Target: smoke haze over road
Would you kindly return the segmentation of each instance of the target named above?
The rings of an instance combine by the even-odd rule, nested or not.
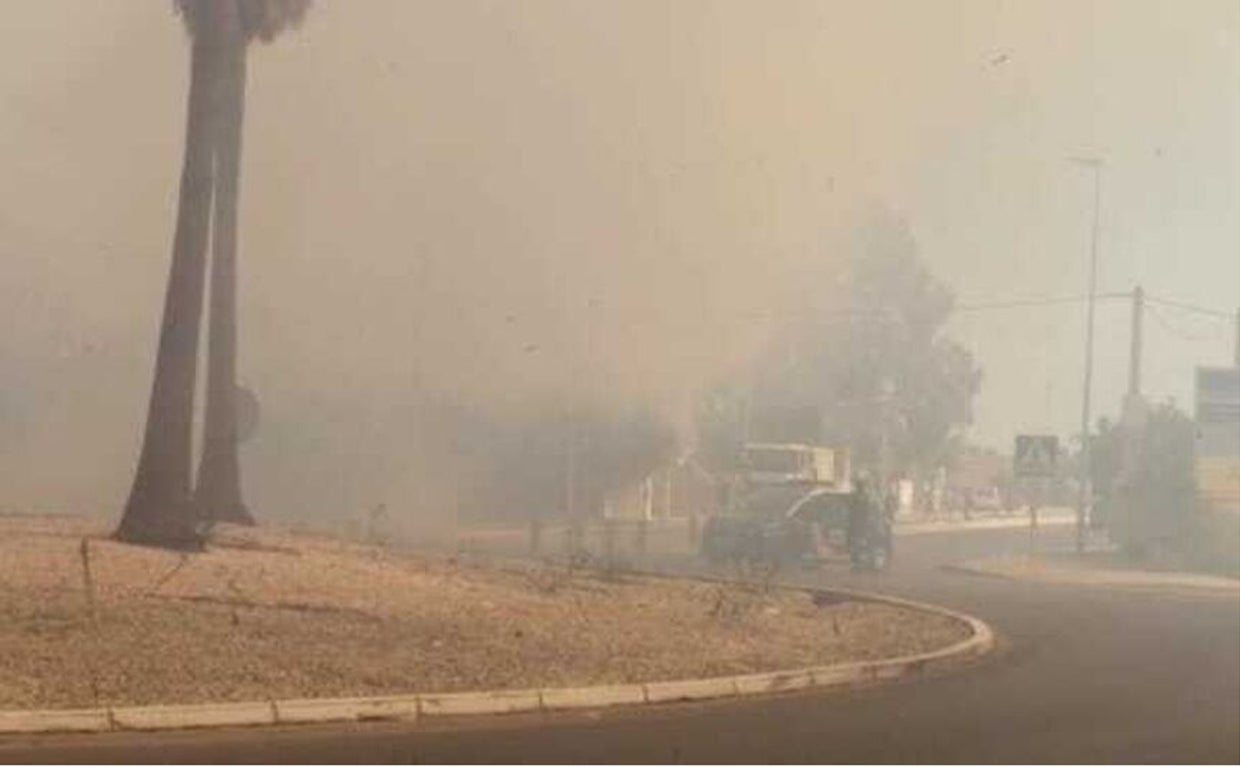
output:
[[[1089,184],[1064,158],[1079,153],[1106,155],[1103,289],[1146,288],[1226,310],[1240,303],[1240,14],[1235,3],[751,2],[430,2],[322,0],[302,31],[253,54],[241,202],[241,378],[263,401],[263,427],[244,453],[253,507],[263,516],[293,518],[399,503],[443,469],[410,436],[435,425],[427,401],[500,416],[571,403],[654,408],[683,430],[689,401],[707,383],[746,360],[780,310],[808,292],[829,302],[851,228],[882,206],[907,216],[926,260],[966,299],[1080,293],[1088,238]],[[121,505],[137,452],[169,252],[184,113],[186,41],[167,4],[12,0],[0,42],[0,149],[7,175],[0,203],[0,505],[113,513]],[[976,436],[1000,444],[1027,423],[1067,433],[1077,417],[1081,315],[1071,311],[957,320],[956,333],[976,350],[985,373]],[[1186,324],[1198,344],[1151,340],[1150,392],[1187,398],[1192,364],[1227,354],[1227,326]],[[1126,342],[1100,345],[1100,402],[1123,390]],[[1099,338],[1123,339],[1123,312],[1101,317]]]

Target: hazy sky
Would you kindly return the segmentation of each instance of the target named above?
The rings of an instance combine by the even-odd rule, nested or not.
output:
[[[242,198],[242,379],[261,395],[265,425],[246,457],[255,506],[294,516],[302,504],[357,506],[402,494],[404,442],[388,413],[409,408],[411,390],[461,391],[495,408],[569,394],[658,403],[674,412],[708,376],[742,358],[760,329],[751,315],[833,275],[843,232],[867,212],[886,205],[908,217],[926,259],[965,303],[1083,293],[1092,207],[1091,177],[1066,158],[1104,155],[1099,288],[1110,292],[1142,283],[1151,294],[1230,311],[1240,305],[1240,4],[1233,1],[836,2],[319,0],[303,30],[253,55]],[[170,246],[183,128],[188,49],[168,3],[8,0],[0,41],[0,399],[0,505],[116,509],[124,497],[137,449]],[[973,436],[1006,447],[1015,431],[1073,432],[1079,419],[1083,305],[959,315],[951,331],[976,352],[985,373]],[[1190,405],[1193,365],[1229,361],[1232,324],[1165,311],[1147,319],[1147,391]],[[1099,306],[1096,403],[1113,411],[1126,376],[1128,308],[1114,301]]]

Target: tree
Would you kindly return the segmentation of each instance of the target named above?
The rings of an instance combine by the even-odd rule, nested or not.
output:
[[[768,410],[773,402],[786,410],[813,405],[820,416],[816,431],[823,440],[850,445],[859,464],[896,471],[929,470],[946,463],[961,428],[972,420],[972,402],[982,379],[971,353],[942,332],[955,304],[951,291],[929,271],[918,255],[917,244],[905,221],[890,214],[881,214],[860,231],[837,296],[821,295],[816,305],[794,315],[807,318],[790,325],[778,351],[761,364],[767,378],[758,391]]]
[[[1091,437],[1090,480],[1094,495],[1103,500],[1109,499],[1113,493],[1113,487],[1123,467],[1124,436],[1122,428],[1107,418],[1103,417],[1097,420],[1096,433]],[[1079,474],[1081,458],[1078,451],[1072,458]]]
[[[143,444],[133,485],[115,537],[128,542],[183,548],[201,547],[203,519],[250,519],[240,499],[236,452],[235,365],[235,281],[236,217],[246,49],[252,39],[268,40],[302,20],[310,0],[176,0],[175,5],[192,40],[186,138],[172,259]],[[192,437],[199,338],[205,283],[206,252],[214,195],[218,194],[213,243],[210,357],[206,434],[198,493],[191,486]]]
[[[214,138],[218,131],[220,91],[217,67],[227,40],[210,14],[185,11],[192,42],[185,146],[172,257],[142,447],[134,480],[116,536],[123,541],[191,549],[202,545],[192,498],[191,479],[192,433],[199,333],[203,303],[206,253],[214,171]]]
[[[1195,505],[1194,448],[1196,427],[1192,419],[1168,401],[1151,407],[1141,425],[1124,424],[1113,425],[1104,420],[1099,422],[1097,434],[1091,435],[1092,481],[1098,497],[1094,517],[1106,526],[1112,539],[1131,555],[1142,556],[1153,550],[1167,550],[1185,546],[1193,530]]]
[[[195,498],[200,516],[209,522],[255,523],[242,498],[238,450],[236,358],[237,338],[236,290],[237,230],[240,168],[247,70],[247,51],[253,40],[269,41],[282,32],[301,24],[311,0],[179,0],[178,5],[189,26],[202,21],[199,17],[207,7],[216,10],[227,41],[220,61],[221,113],[215,158],[216,176],[212,245],[208,374],[203,446]]]

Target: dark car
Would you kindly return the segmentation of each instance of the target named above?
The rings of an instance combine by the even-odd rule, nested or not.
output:
[[[890,523],[880,509],[867,506],[857,494],[839,492],[815,486],[789,484],[758,487],[740,498],[729,512],[711,517],[703,530],[701,549],[704,556],[713,563],[744,562],[780,565],[818,562],[830,550],[847,552],[856,568],[880,569],[886,566],[891,552]]]

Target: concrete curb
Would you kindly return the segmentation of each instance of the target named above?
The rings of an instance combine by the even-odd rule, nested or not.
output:
[[[1240,580],[1225,577],[1194,574],[1126,571],[1111,571],[1063,568],[1052,566],[1030,570],[1026,565],[1023,570],[994,561],[975,561],[942,566],[943,570],[975,576],[1011,581],[1058,585],[1090,586],[1110,588],[1187,591],[1218,596],[1240,596]]]
[[[416,695],[361,698],[281,700],[273,702],[275,724],[294,724],[386,720],[416,720],[419,715],[419,700]]]
[[[112,726],[107,709],[77,709],[75,710],[28,710],[0,712],[0,734],[7,733],[91,732],[110,730]]]
[[[603,708],[613,706],[642,704],[646,703],[646,693],[645,686],[641,684],[548,689],[542,692],[543,707],[546,711],[588,708]]]
[[[588,687],[490,691],[353,698],[309,699],[86,709],[0,712],[0,735],[9,734],[165,730],[393,720],[410,721],[431,717],[506,714],[522,712],[544,712],[730,698],[811,689],[858,686],[919,675],[929,670],[984,655],[995,647],[995,637],[990,627],[980,619],[936,606],[881,595],[845,590],[816,590],[792,586],[786,588],[899,606],[950,617],[970,626],[970,638],[936,651],[888,659],[724,677]]]

